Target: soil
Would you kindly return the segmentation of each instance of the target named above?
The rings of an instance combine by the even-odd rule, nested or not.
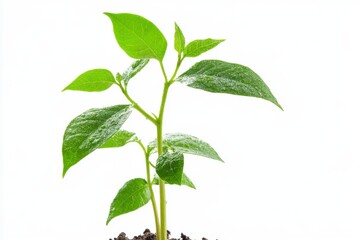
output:
[[[146,229],[143,233],[143,234],[138,236],[134,236],[132,239],[128,238],[124,232],[121,232],[118,237],[111,239],[111,238],[108,240],[156,240],[156,234],[152,233],[151,232],[149,229]],[[168,240],[191,240],[189,237],[182,233],[181,234],[180,238],[170,238],[171,233],[168,230]],[[203,237],[202,240],[208,240],[208,239]]]

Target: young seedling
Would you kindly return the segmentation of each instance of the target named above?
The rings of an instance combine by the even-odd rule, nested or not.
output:
[[[118,86],[121,92],[128,100],[129,104],[90,109],[73,119],[67,127],[64,134],[62,150],[63,158],[63,177],[69,169],[96,149],[103,148],[121,147],[129,143],[134,142],[138,144],[144,153],[146,172],[146,179],[140,178],[131,179],[123,185],[112,202],[106,224],[118,216],[136,210],[151,201],[155,223],[157,240],[167,240],[166,213],[166,203],[165,184],[171,184],[184,185],[195,188],[193,184],[183,171],[184,163],[184,154],[192,154],[220,161],[222,160],[214,149],[207,143],[191,135],[178,133],[163,134],[164,111],[169,88],[176,83],[181,83],[190,87],[216,93],[223,93],[260,98],[271,102],[281,109],[280,105],[267,86],[259,76],[249,68],[242,65],[216,60],[202,60],[177,77],[178,71],[183,61],[187,58],[197,57],[220,44],[223,40],[210,39],[196,40],[186,44],[185,38],[179,26],[175,23],[174,47],[177,52],[177,63],[172,75],[167,74],[163,64],[163,60],[167,47],[167,41],[162,33],[152,22],[138,15],[126,13],[105,13],[111,20],[116,41],[129,57],[137,59],[124,73],[114,75],[107,69],[96,69],[88,71],[80,75],[63,90],[95,92],[103,91],[114,85]],[[157,61],[164,78],[163,83],[163,90],[158,115],[151,114],[139,105],[131,96],[127,88],[130,81],[140,71],[145,67],[150,60]],[[128,118],[133,110],[137,111],[153,124],[157,131],[156,139],[145,146],[138,136],[134,133],[121,129],[122,125]],[[152,185],[159,185],[160,212],[159,212]],[[150,155],[157,153],[156,163],[150,162]]]

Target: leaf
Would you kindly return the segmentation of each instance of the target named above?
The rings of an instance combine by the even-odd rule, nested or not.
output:
[[[159,157],[156,164],[156,171],[159,177],[165,181],[170,184],[176,184],[181,185],[182,181],[184,162],[184,157],[182,153],[178,152],[170,153],[169,152],[161,155]]]
[[[111,19],[116,40],[120,46],[127,54],[129,56],[136,59],[153,58],[158,60],[161,62],[165,54],[167,46],[167,42],[164,36],[161,32],[153,23],[146,19],[138,15],[126,13],[115,14],[113,13],[103,13]]]
[[[204,90],[209,92],[220,93],[224,93],[261,98],[269,101],[273,103],[281,109],[282,108],[273,95],[268,87],[260,77],[248,67],[237,64],[225,62],[217,60],[204,60],[197,63],[187,71],[178,77],[176,81],[180,82],[190,87]]]
[[[122,82],[123,80],[126,87],[131,78],[132,78],[146,66],[149,61],[149,59],[140,59],[135,61],[134,61],[130,67],[122,74]]]
[[[196,189],[195,185],[193,183],[187,176],[187,174],[186,176],[184,172],[182,178],[182,182],[181,185],[185,185],[191,188]]]
[[[215,150],[207,143],[203,141],[196,137],[190,135],[178,133],[173,133],[171,134],[165,134],[163,137],[163,147],[178,152],[206,157],[212,159],[222,161],[222,160]],[[155,139],[148,146],[150,153],[155,153],[157,150],[157,143]]]
[[[123,186],[118,192],[111,205],[107,221],[106,222],[106,226],[114,218],[118,216],[135,210],[145,205],[149,202],[151,194],[147,183],[145,179],[139,178],[135,178],[125,183]]]
[[[225,40],[221,39],[221,40],[212,39],[208,38],[209,39],[199,40],[195,40],[191,42],[185,47],[184,52],[184,56],[187,57],[196,57],[207,51],[212,49]]]
[[[184,185],[194,189],[196,189],[195,185],[193,183],[187,176],[185,173],[183,173],[182,178],[181,185]],[[156,175],[153,179],[152,183],[156,185],[159,185],[159,177]],[[167,182],[164,183],[168,184]]]
[[[131,142],[134,142],[138,140],[138,139],[135,134],[136,133],[125,131],[127,130],[120,130],[117,132],[102,145],[98,148],[108,148],[121,147]]]
[[[74,90],[92,92],[96,92],[103,91],[109,88],[112,84],[116,83],[113,75],[109,70],[103,69],[95,69],[85,72],[79,76],[72,82],[66,87],[62,91],[69,90]]]
[[[88,110],[75,118],[70,122],[65,131],[64,135],[62,148],[63,160],[63,175],[64,177],[69,168],[76,164],[86,156],[101,146],[119,130],[122,125],[128,118],[132,110],[131,105],[118,105],[104,108],[96,108]]]
[[[175,50],[178,52],[179,56],[183,51],[185,47],[185,38],[179,26],[175,23],[175,31],[174,42],[174,46]]]

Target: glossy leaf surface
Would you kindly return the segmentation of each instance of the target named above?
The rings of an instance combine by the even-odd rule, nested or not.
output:
[[[111,13],[104,13],[111,19],[113,26],[114,33],[117,41],[121,48],[131,57],[136,59],[153,58],[162,61],[166,51],[167,46],[167,42],[164,36],[158,28],[151,22],[143,17],[134,14],[124,13],[117,14]]]
[[[185,47],[185,38],[179,26],[175,23],[175,28],[174,43],[174,47],[176,51],[180,54],[182,53]]]
[[[135,133],[124,130],[120,130],[117,132],[102,145],[98,148],[108,148],[121,147],[131,142],[134,142],[138,140],[138,139],[135,134]]]
[[[215,47],[219,44],[225,40],[220,40],[212,39],[208,38],[208,39],[199,40],[195,40],[191,42],[185,47],[184,52],[184,56],[187,57],[196,57],[202,54],[203,53],[208,51]]]
[[[168,152],[161,155],[158,159],[156,165],[156,172],[160,178],[170,184],[174,184],[181,185],[182,181],[184,162],[184,156],[183,154],[179,152],[175,152],[171,153]]]
[[[268,87],[258,75],[248,67],[237,64],[225,62],[217,60],[203,60],[196,64],[187,71],[178,77],[176,80],[190,87],[204,90],[209,92],[220,93],[224,93],[261,98],[270,101],[282,109],[280,105],[275,98]]]
[[[126,87],[131,78],[132,78],[146,66],[149,61],[149,59],[140,59],[135,61],[134,61],[130,67],[122,74],[122,82],[123,80]]]
[[[96,92],[103,91],[109,88],[113,84],[115,83],[115,79],[113,75],[109,70],[103,69],[95,69],[85,72],[79,76],[72,82],[66,87],[62,91],[69,90],[74,90],[92,92]]]
[[[163,147],[170,150],[188,154],[191,154],[205,157],[216,160],[223,161],[222,160],[215,150],[207,143],[203,141],[196,137],[187,134],[175,133],[170,134],[165,134],[163,137]],[[157,149],[156,139],[149,144],[149,149],[151,153],[156,153]]]
[[[111,205],[108,217],[106,224],[107,224],[114,218],[118,216],[135,210],[145,205],[149,202],[151,194],[147,183],[145,179],[139,178],[135,178],[125,183],[121,189],[118,192]]]
[[[131,105],[118,105],[104,108],[96,108],[88,110],[75,118],[70,122],[65,131],[64,135],[62,148],[63,160],[63,176],[65,175],[69,168],[76,164],[86,156],[101,146],[118,131],[122,125],[128,118],[132,110]]]
[[[193,183],[188,177],[185,173],[183,173],[181,183],[181,185],[184,185],[194,189],[196,189],[195,185]],[[156,185],[159,185],[159,177],[157,176],[155,176],[152,183]],[[170,184],[169,183],[165,181],[166,184]]]

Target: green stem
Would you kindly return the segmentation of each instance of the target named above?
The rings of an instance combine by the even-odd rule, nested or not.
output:
[[[130,97],[127,91],[122,85],[120,82],[119,84],[117,84],[120,88],[125,97],[127,98],[130,103],[132,103],[134,108],[142,114],[145,118],[149,120],[156,125],[157,123],[156,119],[145,111],[143,108]]]
[[[158,156],[162,155],[163,150],[162,145],[162,135],[163,119],[166,100],[168,92],[170,85],[168,82],[165,82],[164,85],[163,93],[161,103],[159,114],[157,120],[157,140]],[[160,223],[161,227],[160,240],[166,240],[167,238],[166,216],[166,200],[165,183],[161,178],[159,182],[160,194]]]
[[[162,143],[163,129],[163,120],[166,101],[169,89],[175,78],[179,68],[183,59],[179,56],[175,71],[169,81],[168,79],[161,61],[160,64],[164,77],[165,81],[163,91],[160,108],[156,126],[157,128],[157,140],[158,156],[162,155],[163,149]],[[160,194],[160,217],[161,233],[158,240],[167,240],[166,211],[166,199],[165,182],[160,178],[159,182]]]
[[[139,144],[143,151],[145,155],[146,163],[146,172],[147,182],[149,187],[151,200],[154,216],[155,220],[156,230],[157,235],[161,234],[160,233],[160,229],[159,218],[158,213],[157,206],[151,180],[150,173],[150,162],[149,157],[150,153],[146,150],[142,142],[141,141],[137,141],[138,145]]]

